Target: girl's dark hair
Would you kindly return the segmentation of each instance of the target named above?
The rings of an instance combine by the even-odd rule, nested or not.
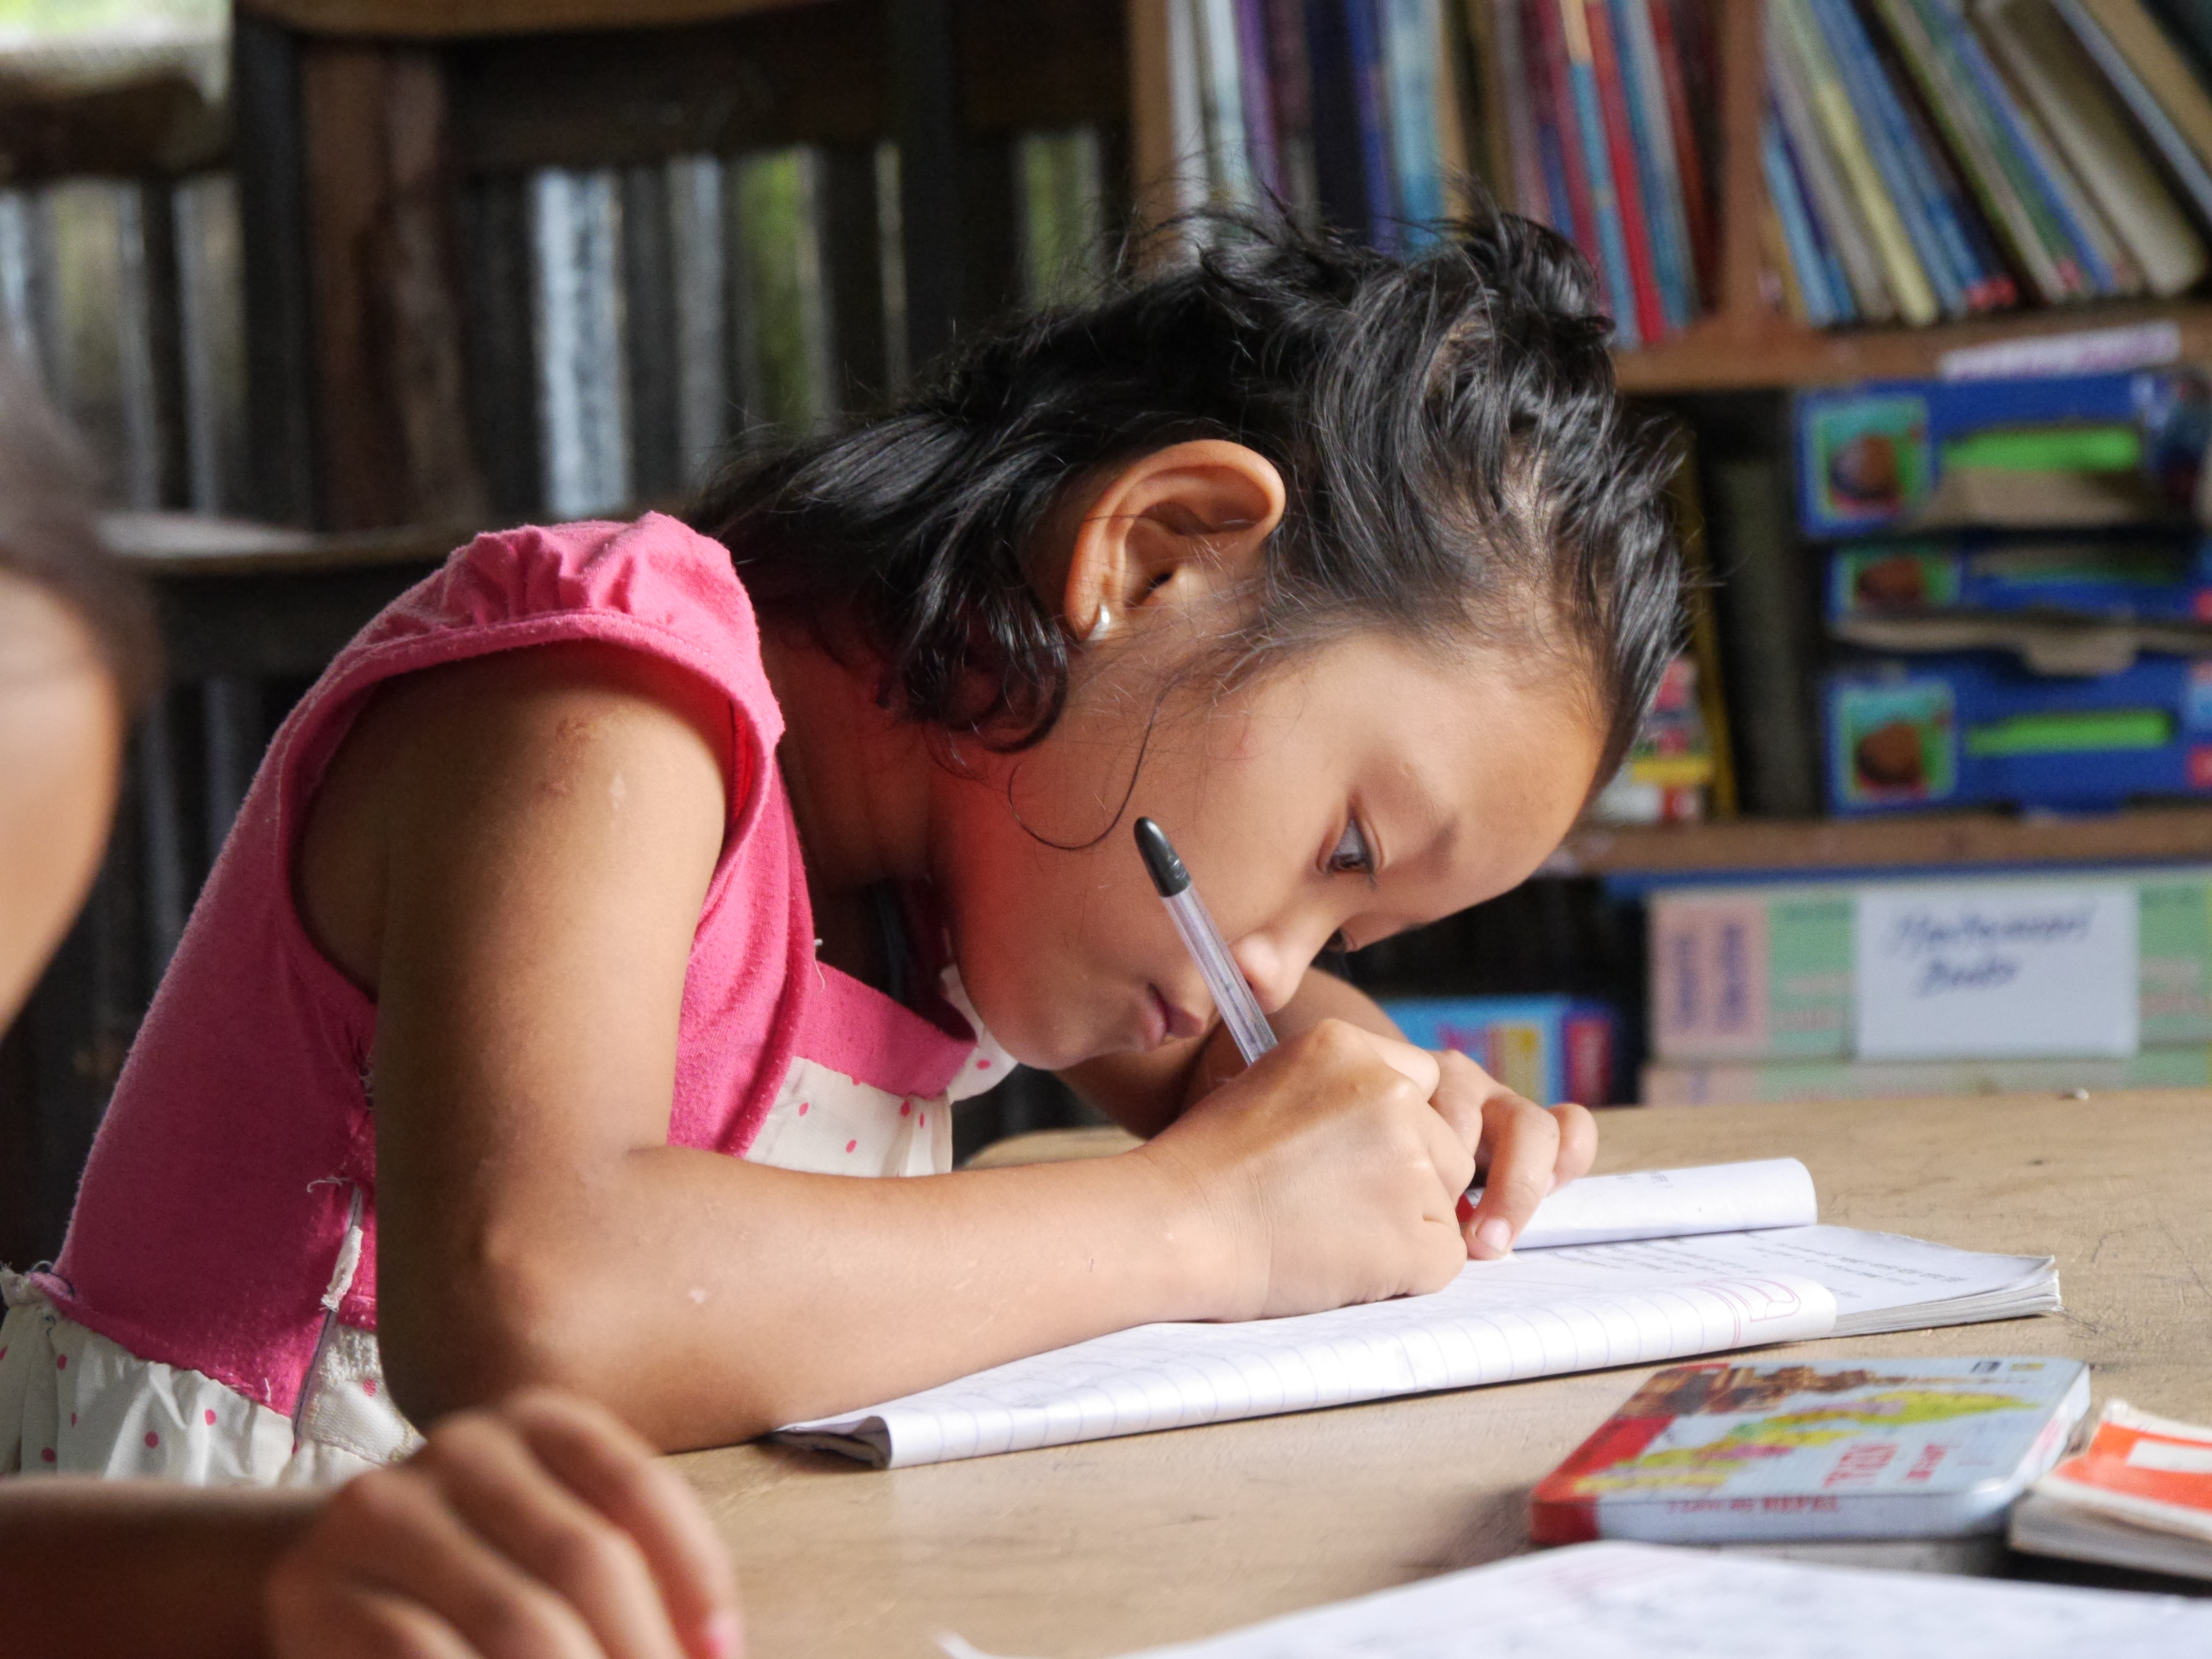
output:
[[[1624,752],[1676,641],[1680,574],[1663,483],[1672,462],[1662,432],[1620,404],[1589,266],[1562,237],[1516,215],[1486,212],[1406,261],[1264,216],[1208,216],[1211,246],[1182,269],[1109,291],[1092,304],[1041,313],[967,343],[927,383],[880,419],[737,460],[712,489],[693,521],[728,544],[763,614],[847,629],[884,659],[886,701],[907,715],[1018,749],[1049,732],[1068,695],[1073,641],[1033,578],[1038,528],[1072,480],[1177,441],[1212,437],[1245,443],[1275,464],[1289,492],[1248,628],[1224,649],[1238,666],[1357,629],[1380,627],[1448,647],[1493,643],[1545,650],[1576,664],[1607,737],[1603,777]]]
[[[159,654],[149,601],[142,586],[102,546],[96,530],[92,465],[77,440],[0,343],[0,573],[35,582],[69,606],[82,621],[127,705],[134,709],[145,704],[159,684]]]

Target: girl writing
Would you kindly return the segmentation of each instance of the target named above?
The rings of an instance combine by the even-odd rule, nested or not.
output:
[[[1370,1002],[1310,964],[1510,889],[1546,856],[1626,744],[1673,640],[1677,579],[1656,439],[1620,410],[1585,267],[1548,231],[1501,216],[1410,263],[1279,228],[1251,227],[1186,270],[971,344],[927,388],[876,421],[740,463],[687,527],[663,517],[481,537],[349,645],[278,733],[128,1063],[88,1168],[67,1244],[4,1360],[36,1408],[78,1414],[66,1466],[217,1480],[322,1479],[406,1450],[410,1420],[544,1380],[605,1401],[664,1448],[724,1443],[1145,1320],[1255,1318],[1437,1288],[1472,1255],[1499,1255],[1545,1191],[1588,1167],[1595,1128],[1579,1107],[1539,1110],[1459,1058],[1408,1048]],[[950,1103],[1000,1077],[1010,1059],[1055,1070],[1146,1144],[1084,1164],[950,1173]],[[1139,812],[1169,830],[1285,1042],[1243,1073],[1127,837]],[[144,1455],[155,1420],[174,1410],[216,1420],[204,1452]]]

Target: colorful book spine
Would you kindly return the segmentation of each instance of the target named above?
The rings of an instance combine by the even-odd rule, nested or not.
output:
[[[1670,331],[1686,327],[1698,313],[1697,275],[1691,251],[1680,167],[1648,0],[1612,0],[1613,33],[1622,58],[1623,75],[1665,319]]]
[[[2078,0],[2053,0],[2058,10],[2202,214],[2212,219],[2212,173],[2181,130],[2098,21]]]
[[[1523,37],[1521,0],[1471,0],[1489,9],[1491,57],[1486,86],[1492,107],[1502,113],[1507,155],[1503,160],[1511,181],[1514,205],[1523,216],[1545,221],[1571,236],[1571,223],[1559,217],[1548,189],[1534,110],[1541,92]]]
[[[1414,248],[1435,239],[1434,227],[1445,216],[1444,185],[1439,147],[1441,115],[1437,46],[1443,31],[1441,0],[1381,0],[1392,155],[1405,246]]]
[[[2019,300],[2018,287],[1972,192],[1962,179],[1957,161],[1934,126],[1913,76],[1893,35],[1868,17],[1864,31],[1907,127],[1913,153],[1925,161],[1934,194],[1964,242],[1964,260],[1972,274],[1966,287],[1969,308],[1978,312],[2010,306]]]
[[[1691,49],[1677,15],[1677,3],[1700,3],[1702,0],[1646,0],[1647,15],[1662,71],[1676,161],[1676,172],[1698,288],[1708,299],[1719,293],[1719,244],[1705,167],[1704,147],[1699,143],[1684,56]]]
[[[1267,0],[1235,0],[1237,66],[1246,144],[1256,189],[1276,199],[1283,197],[1284,186],[1267,31]]]
[[[1371,244],[1386,252],[1397,252],[1401,244],[1402,214],[1393,164],[1388,60],[1385,57],[1380,9],[1382,0],[1345,0],[1344,7],[1363,183],[1369,210],[1368,229]]]
[[[1804,0],[1855,112],[1870,157],[1946,315],[1958,317],[1968,312],[1967,285],[1978,274],[1972,269],[1962,235],[1954,225],[1946,225],[1924,156],[1919,153],[1893,94],[1848,0]]]
[[[1597,276],[1601,301],[1608,314],[1618,317],[1627,301],[1625,295],[1617,295],[1600,234],[1598,216],[1583,149],[1582,133],[1559,0],[1527,0],[1531,38],[1540,42],[1543,69],[1540,88],[1540,122],[1550,135],[1556,158],[1547,156],[1555,201],[1565,201],[1565,215],[1558,226],[1577,243]]]
[[[1897,307],[1880,254],[1811,103],[1810,95],[1780,30],[1770,31],[1765,45],[1770,94],[1814,217],[1844,268],[1860,319],[1881,324],[1896,319]]]
[[[1873,157],[1857,116],[1805,0],[1774,0],[1771,15],[1778,26],[1784,49],[1800,76],[1882,262],[1903,319],[1917,326],[1934,323],[1942,313],[1938,297]]]
[[[1568,70],[1573,125],[1577,133],[1619,344],[1632,348],[1642,344],[1638,292],[1614,176],[1583,0],[1558,0],[1561,33]]]
[[[2059,262],[2065,246],[2042,225],[2002,155],[2008,141],[1954,52],[1948,50],[1948,25],[1920,0],[1875,0],[1891,34],[1921,90],[1925,103],[1961,165],[1988,217],[2040,299],[2053,302],[2070,297],[2077,289]]]
[[[1241,206],[1253,201],[1253,169],[1248,151],[1238,56],[1236,0],[1194,0],[1209,176],[1214,201]]]
[[[1803,305],[1806,320],[1815,327],[1829,326],[1844,319],[1826,263],[1816,242],[1811,214],[1805,203],[1777,119],[1770,113],[1762,123],[1762,168],[1784,240],[1786,252]]]
[[[1668,328],[1650,229],[1651,219],[1643,186],[1636,134],[1626,92],[1626,74],[1611,25],[1607,0],[1580,0],[1601,107],[1617,204],[1635,293],[1639,343],[1663,338]]]
[[[1310,221],[1318,216],[1320,198],[1315,151],[1314,79],[1310,55],[1306,0],[1265,0],[1269,75],[1282,191],[1293,213]]]
[[[1956,0],[1914,0],[1942,32],[1942,44],[1957,65],[1965,85],[1994,124],[1995,152],[2033,216],[2069,295],[2093,295],[2106,290],[2090,262],[2090,246],[2063,189],[2063,168],[2049,152],[1990,61]]]
[[[1360,102],[1350,35],[1352,0],[1305,0],[1304,9],[1312,98],[1312,127],[1318,210],[1322,220],[1340,230],[1365,234],[1375,214],[1389,212],[1388,198],[1378,204],[1370,199],[1360,131]]]

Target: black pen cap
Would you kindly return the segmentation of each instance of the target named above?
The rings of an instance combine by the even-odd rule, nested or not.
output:
[[[1140,817],[1134,823],[1135,840],[1157,890],[1163,898],[1171,898],[1185,891],[1191,884],[1189,874],[1164,831],[1152,819]]]

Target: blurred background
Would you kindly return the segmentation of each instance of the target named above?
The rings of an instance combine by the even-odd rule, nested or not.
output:
[[[1017,308],[1066,301],[1182,250],[1131,234],[1199,204],[1261,201],[1411,255],[1480,192],[1557,226],[1588,253],[1618,325],[1623,387],[1682,422],[1676,503],[1699,579],[1685,647],[1634,755],[1542,875],[1518,891],[1346,964],[1425,1039],[1462,1047],[1531,1095],[1617,1102],[2212,1081],[2212,819],[2196,672],[2212,605],[2197,526],[2212,312],[2202,295],[2212,219],[2211,9],[2185,0],[0,0],[0,331],[90,438],[104,469],[109,539],[156,587],[169,689],[134,735],[125,806],[92,905],[0,1053],[0,1261],[51,1255],[108,1089],[270,732],[344,639],[477,528],[679,505],[728,448],[866,416],[966,331]],[[2143,947],[2144,1018],[2124,1054],[1954,1054],[1886,1070],[1851,1012],[1854,883],[2123,868],[2173,926]],[[1084,1116],[1052,1079],[1021,1075],[963,1114],[961,1147]]]

